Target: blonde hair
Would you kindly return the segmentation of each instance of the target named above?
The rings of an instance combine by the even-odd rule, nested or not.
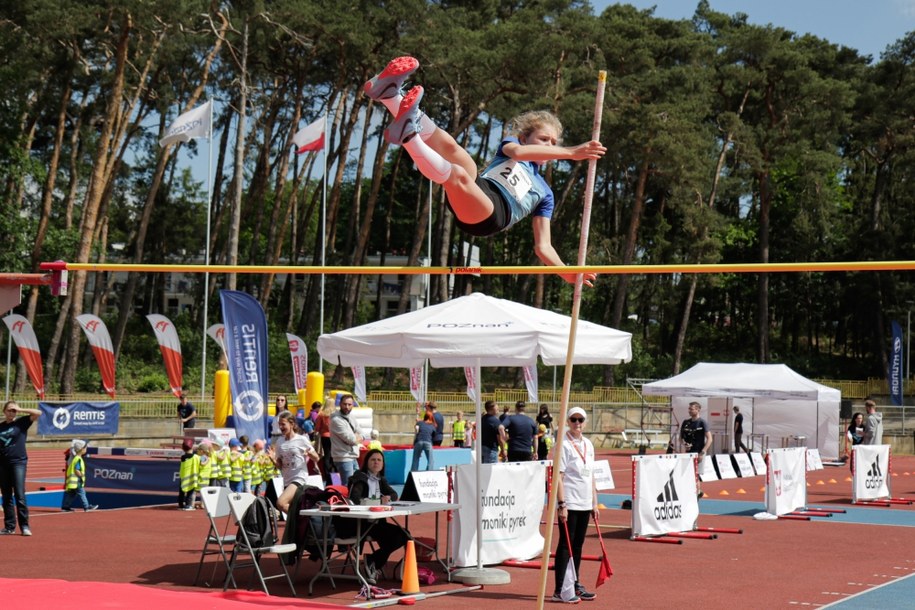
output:
[[[511,122],[511,133],[519,138],[528,136],[536,129],[547,126],[552,127],[556,132],[558,142],[562,139],[563,127],[561,122],[552,112],[540,110],[542,111],[529,111],[515,117]]]

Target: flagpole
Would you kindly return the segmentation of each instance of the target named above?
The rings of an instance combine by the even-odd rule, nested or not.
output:
[[[327,213],[326,205],[327,197],[327,165],[328,143],[328,133],[327,124],[328,114],[325,113],[323,160],[322,218],[321,239],[321,266],[324,267],[326,263],[326,225],[327,221],[326,217]],[[319,336],[324,333],[325,286],[326,275],[322,273],[320,279],[320,301]],[[318,359],[319,363],[319,372],[323,372],[323,359],[319,355]]]
[[[210,259],[211,213],[212,191],[212,159],[213,143],[212,139],[213,113],[213,107],[210,99],[208,131],[207,137],[208,141],[207,186],[207,198],[206,209],[207,213],[206,226],[205,259],[205,265],[209,267]],[[206,374],[206,351],[208,311],[209,272],[204,273],[204,291],[202,319],[202,356],[200,402],[202,406],[205,400]]]

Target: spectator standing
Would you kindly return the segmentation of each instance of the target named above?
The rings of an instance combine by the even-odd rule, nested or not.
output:
[[[432,454],[433,440],[435,432],[435,426],[432,413],[427,410],[422,419],[417,419],[415,426],[415,433],[411,471],[415,471],[419,470],[420,455],[425,453],[427,461],[426,470],[434,470]],[[419,411],[416,416],[419,417]]]
[[[504,420],[503,425],[508,437],[507,461],[511,462],[522,461],[531,461],[538,432],[536,423],[528,416],[524,412],[527,404],[523,401],[517,401],[515,407],[515,413]]]
[[[336,406],[333,398],[327,398],[324,403],[320,412],[316,419],[315,432],[318,442],[318,452],[321,457],[319,462],[326,486],[332,484],[331,473],[336,471],[334,467],[333,460],[331,454],[331,440],[330,423],[332,414],[336,411]]]
[[[443,442],[443,437],[445,424],[443,415],[437,411],[437,406],[435,402],[431,401],[426,403],[426,409],[432,416],[435,429],[432,440],[432,446],[441,446]]]
[[[284,411],[289,411],[288,407],[287,398],[283,395],[278,395],[275,399],[275,414],[272,420],[270,436],[271,445],[276,446],[283,436],[279,428],[279,416]]]
[[[506,442],[505,433],[505,429],[496,413],[498,405],[495,401],[489,400],[484,404],[485,413],[481,419],[480,433],[481,453],[482,451],[481,463],[497,463],[499,455],[502,451]]]
[[[364,438],[364,434],[357,420],[351,414],[355,404],[354,396],[346,394],[341,397],[338,411],[331,416],[330,427],[331,454],[334,466],[340,475],[341,485],[347,485],[349,478],[357,469],[361,445]]]
[[[738,452],[742,450],[749,455],[750,452],[742,441],[743,429],[743,415],[738,406],[733,406],[734,420],[734,434],[735,452]]]
[[[882,444],[883,427],[882,420],[882,413],[877,412],[875,401],[869,399],[865,401],[866,414],[864,439],[862,444],[869,445],[878,445]]]
[[[0,535],[10,535],[15,533],[17,517],[22,536],[32,536],[29,524],[29,515],[26,497],[25,484],[28,459],[26,448],[27,433],[32,424],[40,417],[41,413],[39,409],[22,409],[15,401],[9,400],[4,405],[4,419],[0,424],[0,493],[3,497],[4,528],[0,531]],[[18,417],[24,413],[29,417]]]
[[[546,428],[546,433],[551,436],[553,435],[553,430],[552,425],[553,419],[549,411],[549,407],[545,402],[539,406],[539,410],[535,421],[539,425],[544,425]]]
[[[177,408],[178,417],[182,424],[183,429],[194,428],[196,424],[196,409],[187,399],[183,392],[179,397],[179,404]]]

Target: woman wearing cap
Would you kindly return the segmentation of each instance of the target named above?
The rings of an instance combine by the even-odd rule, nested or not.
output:
[[[14,401],[10,400],[4,406],[3,419],[0,423],[0,491],[3,497],[4,529],[0,530],[0,535],[14,534],[18,514],[18,522],[23,536],[31,536],[25,490],[27,463],[26,441],[29,427],[42,415],[39,409],[23,409]],[[19,417],[19,414],[27,414],[29,417]]]
[[[555,558],[555,589],[553,601],[576,603],[581,600],[593,600],[597,595],[588,591],[576,580],[575,586],[575,597],[570,600],[563,600],[560,593],[569,559],[569,546],[571,546],[576,575],[580,575],[582,550],[590,517],[598,512],[597,496],[593,473],[595,456],[593,444],[583,434],[587,415],[581,407],[572,407],[568,413],[568,429],[563,440],[561,454],[558,458],[560,476],[558,481],[557,502],[559,519],[567,525],[560,524],[558,545]]]

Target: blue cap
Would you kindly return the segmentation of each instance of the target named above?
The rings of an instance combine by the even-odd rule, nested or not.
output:
[[[240,441],[236,438],[232,438],[229,442],[229,447],[241,447],[242,445]]]

